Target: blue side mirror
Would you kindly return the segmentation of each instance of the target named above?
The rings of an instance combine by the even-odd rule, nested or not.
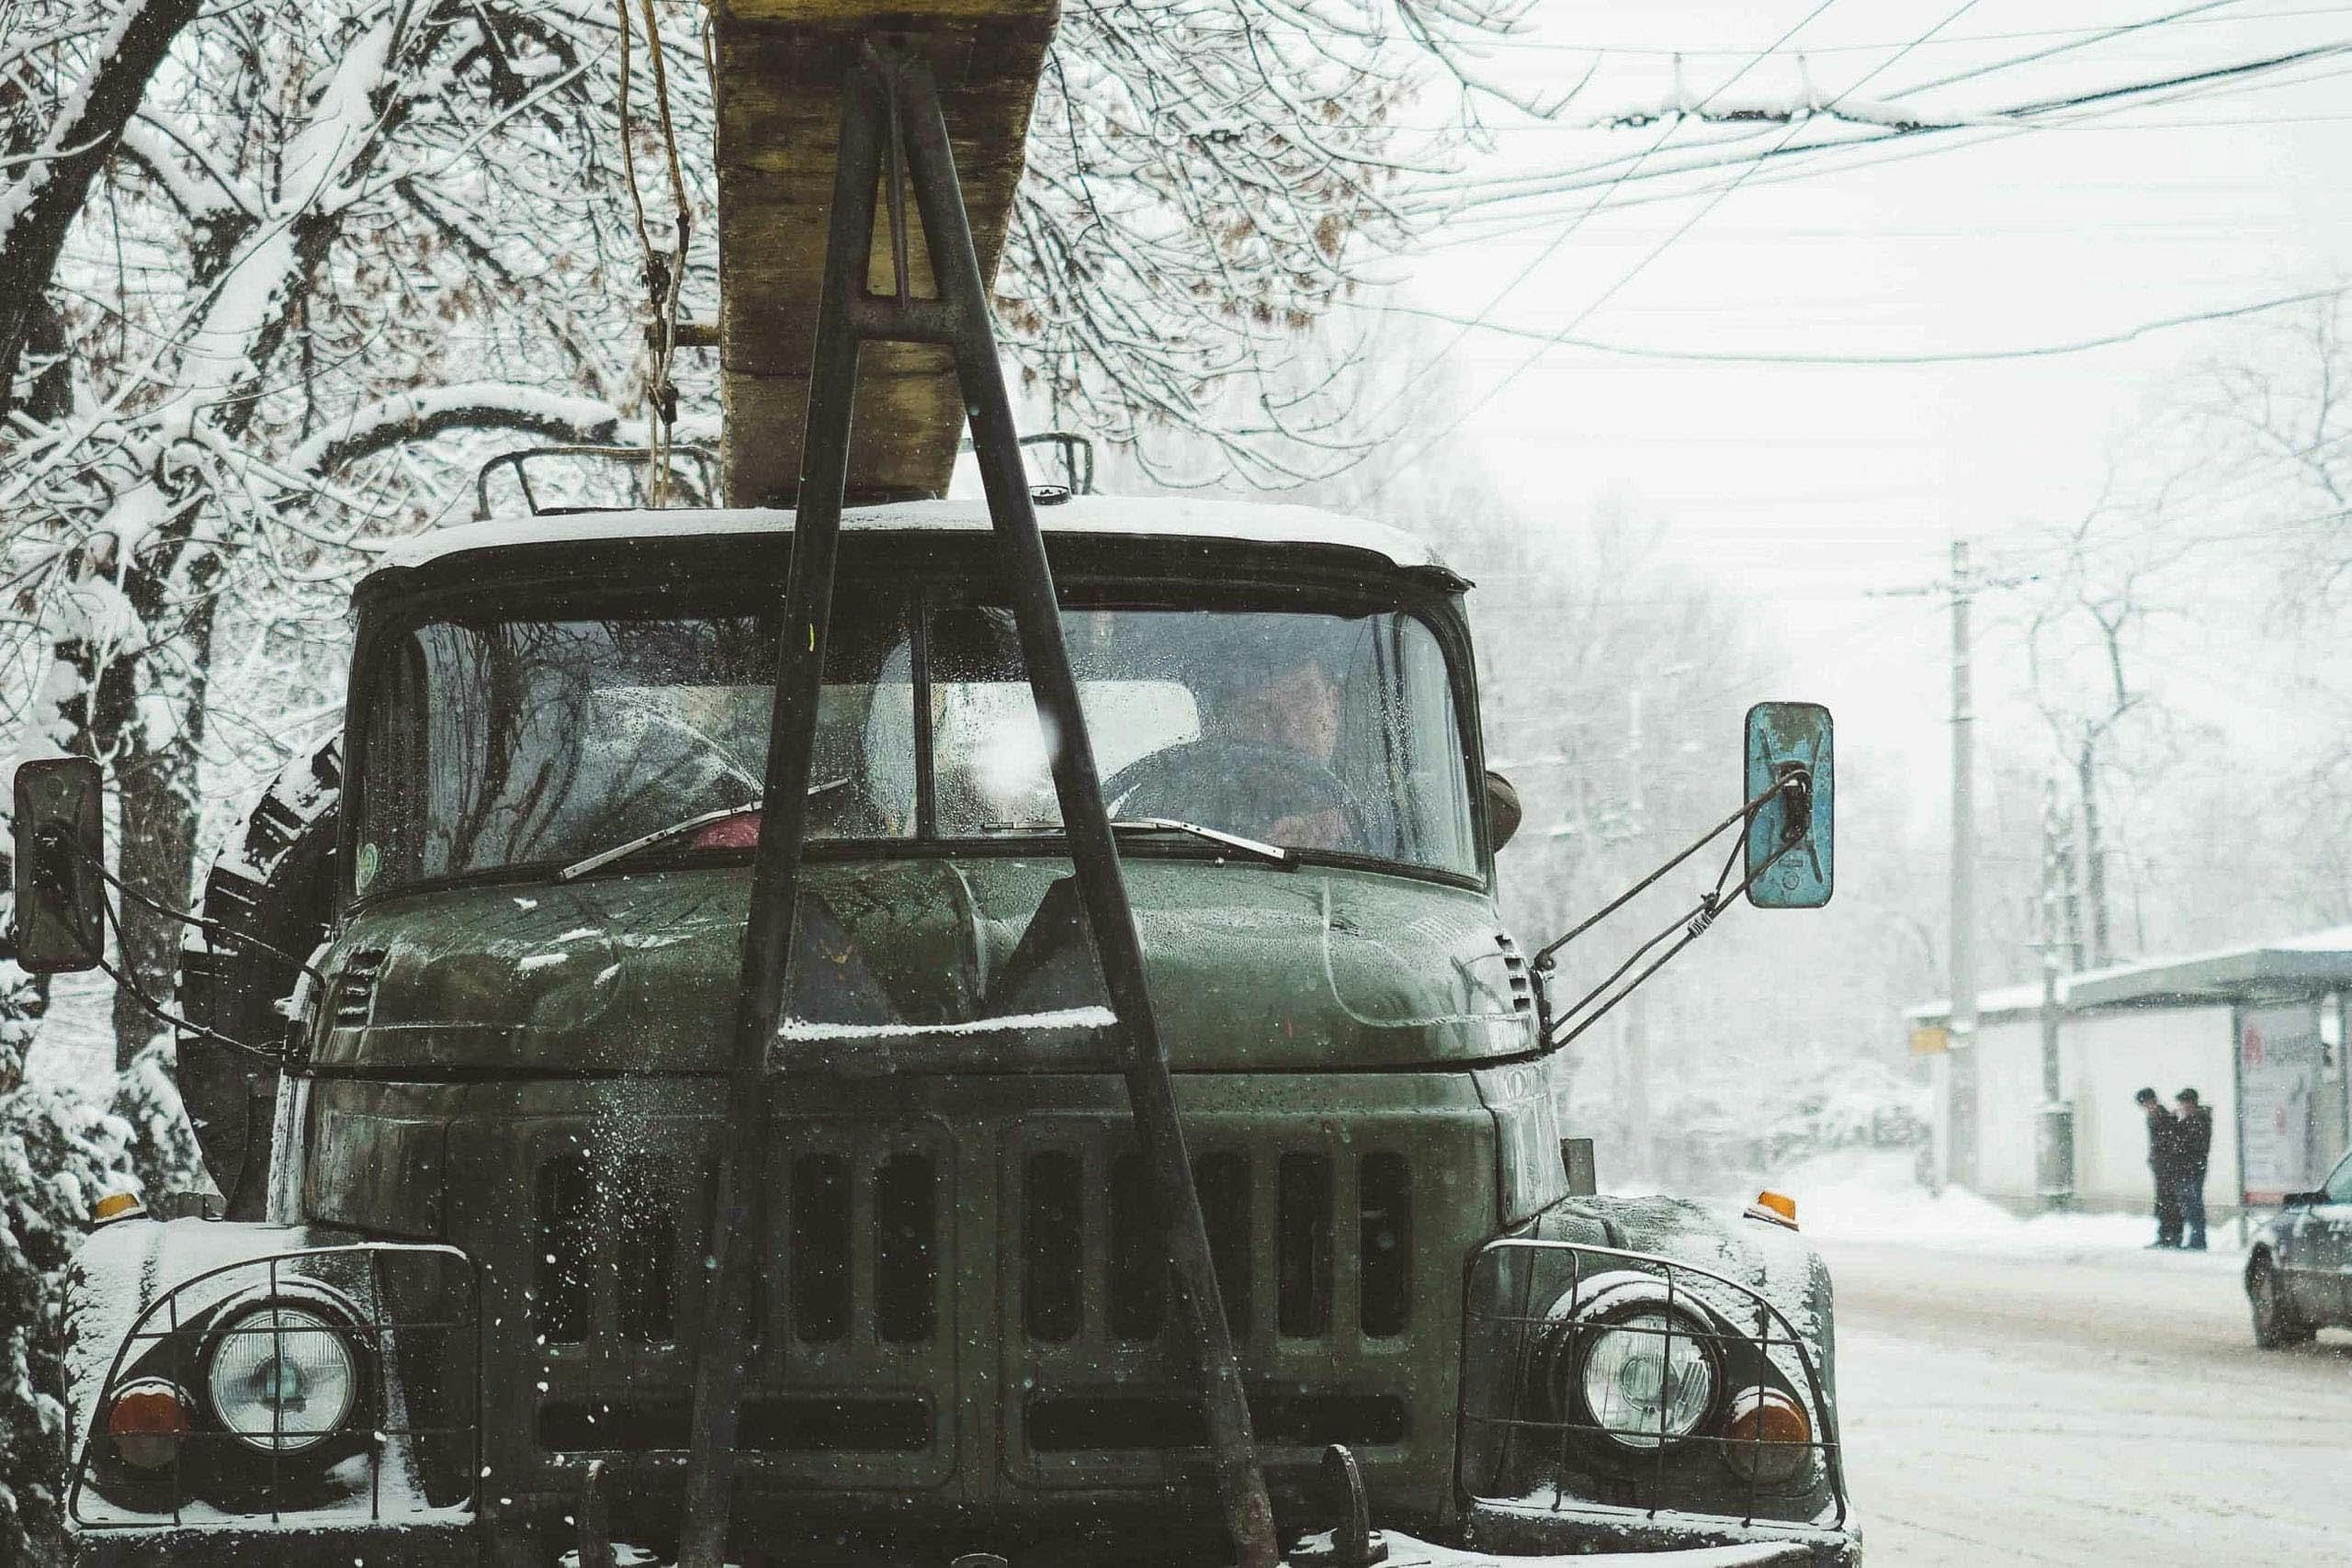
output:
[[[1783,786],[1749,818],[1746,839],[1747,897],[1758,908],[1815,908],[1829,903],[1834,886],[1834,815],[1833,722],[1828,709],[1815,703],[1756,704],[1747,715],[1745,750],[1745,798],[1754,800],[1781,783]]]

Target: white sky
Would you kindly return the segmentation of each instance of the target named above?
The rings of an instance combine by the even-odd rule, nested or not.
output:
[[[1521,236],[1439,247],[1415,264],[1405,294],[1424,309],[1551,333],[1577,320],[1577,335],[1669,349],[1896,354],[2030,346],[2352,282],[2352,100],[2344,91],[2350,58],[2299,68],[2303,85],[2248,85],[2021,135],[1972,130],[1899,143],[1922,155],[1777,184],[1777,164],[1721,201],[1639,271],[1643,259],[1708,204],[1706,196],[1599,211],[1559,238],[1590,195],[1564,198]],[[2142,406],[2232,330],[2197,326],[2074,355],[1931,367],[1744,366],[1632,359],[1558,346],[1517,370],[1538,344],[1475,331],[1455,350],[1456,371],[1472,400],[1500,388],[1462,427],[1531,509],[1571,527],[1611,496],[1669,520],[1677,548],[1778,604],[1799,688],[1764,676],[1755,694],[1819,697],[1838,708],[1848,741],[1895,747],[1939,797],[1945,741],[1947,627],[1939,601],[1869,596],[1938,578],[1955,533],[1994,547],[2023,525],[2079,514],[2098,489],[2109,447]],[[1570,80],[1592,62],[1575,44],[1611,50],[1577,107],[1593,114],[1661,99],[1673,85],[1671,59],[1629,51],[1693,50],[1683,69],[1693,97],[1711,92],[1819,0],[1545,0],[1532,40],[1498,51],[1497,68],[1521,81]],[[2251,0],[1919,98],[1943,109],[1986,108],[2352,39],[2352,6]],[[2102,28],[2186,8],[2193,0],[1983,0],[1855,93],[1882,100],[1948,73],[2070,41],[2055,28]],[[1744,75],[1724,98],[1794,96],[1800,51],[1823,96],[1841,93],[1959,6],[1959,0],[1836,0],[1793,40]],[[1579,130],[1537,126],[1503,132],[1488,167],[1555,167],[1650,146],[1659,130]],[[1720,130],[1678,130],[1659,156]],[[1619,197],[1660,191],[1652,180],[1621,186]],[[2007,678],[1992,671],[1994,717]],[[1525,281],[1500,292],[1550,246]]]

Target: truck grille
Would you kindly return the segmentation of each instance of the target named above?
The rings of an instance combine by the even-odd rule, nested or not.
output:
[[[1314,1339],[1330,1335],[1338,1255],[1343,1245],[1353,1250],[1356,1329],[1367,1337],[1388,1338],[1405,1332],[1410,1314],[1410,1182],[1406,1158],[1391,1152],[1355,1156],[1355,1179],[1346,1185],[1353,1213],[1340,1215],[1335,1156],[1322,1152],[1289,1151],[1255,1162],[1242,1151],[1211,1151],[1196,1157],[1195,1176],[1229,1329],[1246,1337],[1261,1304],[1254,1299],[1253,1199],[1269,1198],[1274,1329],[1283,1338]],[[1106,1330],[1118,1342],[1155,1341],[1167,1333],[1173,1280],[1154,1215],[1148,1170],[1140,1153],[1129,1150],[1108,1156],[1104,1181],[1089,1182],[1080,1151],[1048,1147],[1028,1154],[1023,1168],[1022,1317],[1029,1339],[1044,1345],[1066,1345],[1080,1336],[1089,1238],[1100,1238]]]
[[[600,1313],[600,1288],[609,1282],[610,1333],[641,1347],[676,1343],[681,1291],[694,1259],[682,1254],[682,1239],[707,1235],[711,1179],[690,1211],[678,1195],[693,1178],[670,1161],[626,1157],[594,1167],[586,1154],[576,1152],[544,1160],[534,1182],[539,1273],[533,1299],[535,1328],[550,1346],[573,1347],[590,1343]],[[873,1326],[876,1338],[888,1345],[918,1345],[934,1337],[939,1318],[937,1243],[940,1213],[938,1164],[925,1153],[897,1153],[881,1161],[857,1192],[847,1156],[809,1154],[788,1162],[784,1224],[791,1263],[785,1316],[792,1338],[812,1346],[841,1342],[852,1333],[855,1215],[870,1213]],[[754,1308],[758,1330],[775,1325],[764,1303]]]
[[[1071,1109],[951,1126],[940,1118],[779,1119],[771,1140],[741,1446],[750,1463],[796,1483],[898,1490],[936,1484],[1057,1486],[1177,1483],[1200,1462],[1198,1406],[1148,1169],[1123,1118]],[[1199,1118],[1194,1165],[1221,1292],[1264,1442],[1307,1457],[1335,1440],[1401,1455],[1416,1440],[1412,1335],[1446,1331],[1430,1260],[1414,1256],[1415,1181],[1431,1128],[1352,1139],[1333,1124]],[[528,1168],[534,1252],[515,1416],[542,1453],[670,1451],[686,1446],[691,1336],[699,1318],[715,1181],[711,1122],[691,1115],[631,1131],[632,1154],[607,1153],[582,1123],[545,1125]],[[861,1455],[854,1472],[820,1469],[828,1453]]]

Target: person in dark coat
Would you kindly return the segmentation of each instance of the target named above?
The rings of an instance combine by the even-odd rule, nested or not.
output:
[[[2149,1142],[2148,1162],[2152,1172],[2157,1235],[2152,1247],[2179,1247],[2184,1219],[2177,1201],[2179,1140],[2178,1122],[2153,1088],[2142,1088],[2133,1098],[2146,1115]]]
[[[2207,1248],[2207,1222],[2203,1195],[2213,1133],[2211,1113],[2202,1105],[2197,1089],[2185,1087],[2177,1095],[2175,1206],[2182,1217],[2187,1249]]]

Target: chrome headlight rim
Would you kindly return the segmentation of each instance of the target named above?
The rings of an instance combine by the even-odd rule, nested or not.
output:
[[[1670,1291],[1662,1279],[1635,1269],[1590,1276],[1555,1300],[1549,1314],[1556,1324],[1543,1381],[1554,1412],[1622,1456],[1649,1457],[1685,1447],[1719,1427],[1728,1384],[1721,1338],[1724,1333],[1686,1292]],[[1612,1426],[1593,1407],[1587,1381],[1593,1355],[1614,1334],[1627,1330],[1643,1318],[1658,1318],[1669,1325],[1657,1334],[1670,1346],[1690,1345],[1696,1353],[1708,1382],[1689,1422],[1679,1428],[1637,1432]]]
[[[281,1280],[277,1291],[258,1290],[224,1303],[207,1332],[195,1383],[202,1392],[203,1410],[214,1427],[249,1454],[279,1460],[309,1455],[350,1434],[362,1413],[372,1363],[360,1335],[358,1313],[341,1293],[312,1280]],[[341,1349],[345,1364],[344,1397],[333,1421],[313,1431],[288,1432],[277,1426],[252,1431],[231,1418],[215,1381],[225,1348],[246,1337],[274,1331],[249,1327],[254,1319],[270,1314],[296,1315],[311,1320],[312,1326],[298,1326],[298,1333],[323,1335]]]

